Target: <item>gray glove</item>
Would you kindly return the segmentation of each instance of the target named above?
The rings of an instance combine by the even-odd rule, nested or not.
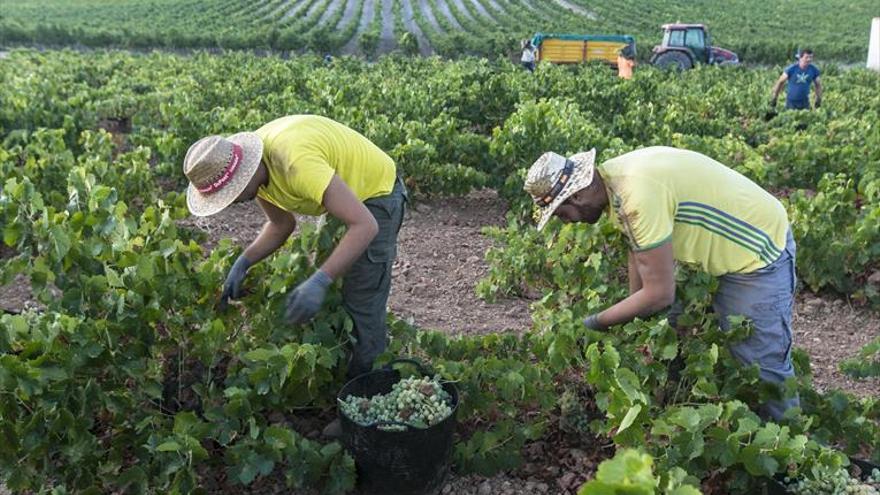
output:
[[[220,309],[225,310],[228,305],[229,299],[238,299],[243,296],[242,284],[248,270],[252,263],[243,255],[240,255],[235,262],[229,272],[223,286],[223,290],[220,299]]]
[[[332,284],[333,280],[327,273],[319,269],[311,276],[306,280],[297,286],[295,290],[288,296],[285,318],[290,324],[302,324],[307,322],[312,319],[319,310],[325,297],[327,288]]]
[[[598,320],[598,314],[592,314],[587,317],[583,320],[583,324],[589,329],[599,331],[607,330],[605,326],[600,324]]]

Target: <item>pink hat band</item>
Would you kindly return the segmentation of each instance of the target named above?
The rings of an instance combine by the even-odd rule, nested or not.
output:
[[[198,191],[203,194],[210,194],[221,189],[231,180],[242,161],[243,155],[242,147],[238,144],[232,143],[232,153],[226,166],[218,177],[206,186],[197,188]]]

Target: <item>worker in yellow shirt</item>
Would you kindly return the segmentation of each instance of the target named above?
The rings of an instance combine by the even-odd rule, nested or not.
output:
[[[184,161],[184,171],[190,182],[187,192],[188,207],[195,216],[207,216],[219,212],[231,204],[255,199],[267,219],[261,231],[234,263],[223,286],[221,305],[243,296],[242,285],[249,267],[270,255],[283,245],[296,228],[295,214],[316,216],[326,213],[347,224],[346,233],[322,266],[289,294],[286,309],[286,319],[293,324],[301,324],[310,320],[320,309],[328,287],[334,280],[342,278],[343,306],[353,319],[355,338],[347,375],[353,377],[370,370],[374,360],[386,347],[386,308],[391,279],[391,268],[397,252],[397,236],[403,220],[406,197],[405,187],[391,158],[361,134],[328,118],[314,115],[293,115],[277,119],[252,132],[239,133],[228,137],[210,136],[197,141],[189,148]]]
[[[777,199],[744,176],[707,156],[687,150],[659,146],[635,150],[594,166],[595,149],[567,158],[554,153],[545,153],[531,166],[523,188],[532,196],[540,211],[539,230],[553,215],[566,222],[596,223],[604,211],[608,211],[612,221],[627,237],[631,248],[628,265],[630,296],[599,313],[587,317],[583,322],[589,329],[600,330],[654,314],[673,304],[675,297],[674,262],[692,264],[721,279],[713,304],[723,329],[729,329],[728,316],[741,315],[752,320],[754,331],[748,338],[731,345],[731,353],[745,364],[758,364],[763,381],[780,384],[794,375],[791,359],[791,322],[795,285],[795,248],[785,208]],[[779,420],[789,408],[799,406],[799,398],[781,396],[764,404],[764,413]]]

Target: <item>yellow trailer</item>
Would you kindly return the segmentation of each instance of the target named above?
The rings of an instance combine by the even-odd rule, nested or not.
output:
[[[557,63],[580,63],[595,60],[602,60],[616,67],[618,53],[622,48],[630,47],[631,53],[635,56],[635,41],[633,37],[628,35],[595,35],[553,34],[537,33],[532,40],[532,44],[538,49],[536,60]]]

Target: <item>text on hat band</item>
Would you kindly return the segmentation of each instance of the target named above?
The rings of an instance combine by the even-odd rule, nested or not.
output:
[[[220,176],[207,186],[203,187],[197,187],[198,191],[203,194],[210,194],[220,189],[230,181],[242,160],[243,152],[240,145],[233,143],[233,147],[232,154],[226,166]]]

